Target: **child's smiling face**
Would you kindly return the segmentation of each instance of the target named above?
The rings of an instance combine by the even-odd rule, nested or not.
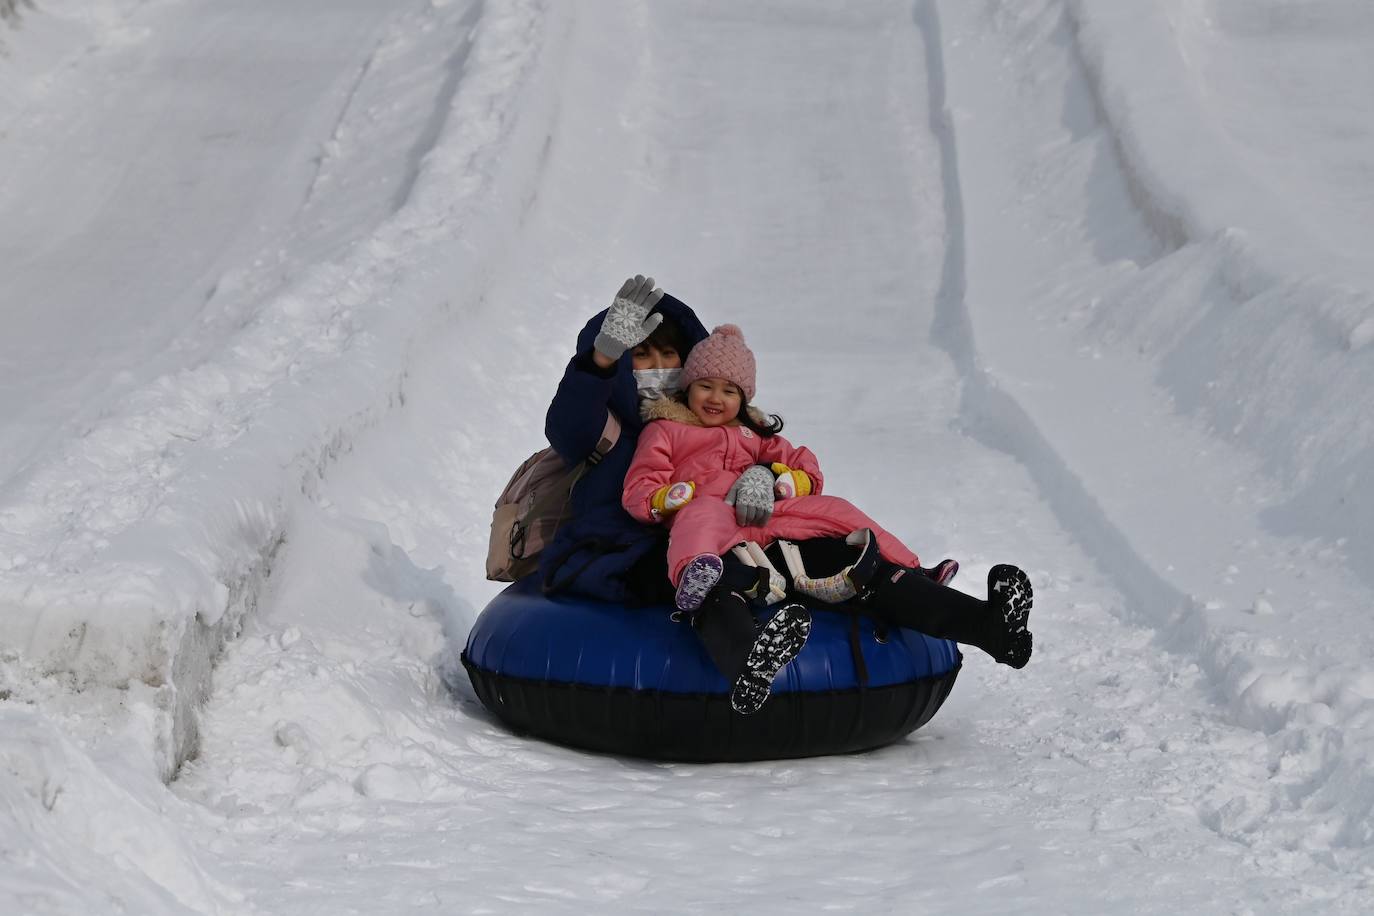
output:
[[[732,422],[738,417],[743,401],[743,394],[740,388],[732,382],[718,378],[703,378],[692,381],[687,392],[687,401],[689,409],[707,427],[723,426]]]

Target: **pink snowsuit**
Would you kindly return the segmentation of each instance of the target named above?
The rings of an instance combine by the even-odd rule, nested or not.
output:
[[[640,435],[633,461],[626,475],[622,503],[629,514],[646,524],[660,520],[651,510],[651,497],[662,487],[677,481],[692,481],[696,484],[695,496],[683,508],[663,519],[671,528],[667,568],[675,586],[686,564],[701,553],[724,555],[736,544],[751,540],[764,547],[778,539],[805,540],[813,538],[843,536],[865,527],[873,529],[883,558],[911,569],[920,565],[918,556],[864,513],[842,498],[818,495],[824,482],[816,459],[810,449],[794,446],[779,435],[764,439],[742,425],[703,428],[688,408],[675,401],[654,401],[649,418],[654,419]],[[807,472],[813,482],[813,495],[778,500],[766,525],[742,527],[736,523],[734,508],[723,499],[742,471],[752,465],[776,462]]]

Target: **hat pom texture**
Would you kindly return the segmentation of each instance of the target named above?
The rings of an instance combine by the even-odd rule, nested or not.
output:
[[[704,378],[721,378],[733,383],[743,391],[746,401],[752,402],[755,396],[756,370],[755,357],[745,342],[743,334],[738,326],[731,324],[716,326],[708,338],[696,345],[690,352],[684,365],[680,384],[684,390],[694,381]]]

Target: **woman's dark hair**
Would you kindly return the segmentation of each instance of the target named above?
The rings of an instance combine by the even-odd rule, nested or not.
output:
[[[647,343],[661,350],[666,349],[672,349],[676,351],[681,359],[685,361],[688,354],[693,347],[693,343],[679,325],[671,318],[665,315],[663,320],[647,339]]]

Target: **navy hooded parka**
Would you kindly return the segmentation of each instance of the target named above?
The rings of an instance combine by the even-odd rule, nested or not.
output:
[[[637,522],[626,513],[621,503],[624,481],[644,425],[640,416],[631,354],[628,350],[611,369],[603,371],[592,360],[593,343],[605,317],[605,310],[592,318],[579,335],[576,354],[568,365],[546,416],[546,435],[553,448],[571,468],[591,455],[603,430],[608,409],[616,415],[623,429],[615,446],[600,463],[589,468],[572,490],[573,517],[560,528],[552,544],[541,553],[540,573],[545,589],[623,603],[637,600],[626,591],[626,572],[652,550],[665,550],[664,531]],[[687,304],[666,293],[654,309],[676,324],[693,346],[708,336],[707,330]]]

